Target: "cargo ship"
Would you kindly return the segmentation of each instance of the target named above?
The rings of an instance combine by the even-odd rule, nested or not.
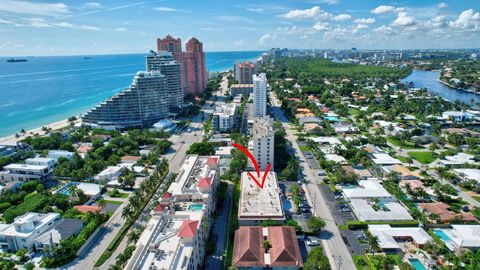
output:
[[[16,59],[12,58],[7,60],[6,61],[10,63],[21,62],[26,62],[29,60],[25,59]]]

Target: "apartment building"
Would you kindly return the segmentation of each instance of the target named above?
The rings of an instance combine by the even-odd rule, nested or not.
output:
[[[236,123],[237,105],[233,103],[229,103],[219,106],[217,106],[212,116],[212,127],[214,131],[221,132],[227,132],[231,131],[231,129],[236,127]]]
[[[244,62],[236,62],[234,65],[234,78],[241,84],[252,84],[252,78],[255,73],[255,67],[254,63],[253,63],[246,61]]]
[[[254,117],[263,117],[266,115],[267,89],[267,80],[265,72],[257,75],[253,75],[253,86],[254,84],[253,93],[254,113]]]
[[[208,239],[212,217],[216,204],[216,190],[220,180],[218,167],[220,156],[205,156],[189,155],[185,160],[175,180],[161,198],[153,213],[152,218],[147,225],[139,240],[137,247],[125,269],[143,269],[147,270],[164,269],[180,269],[190,270],[203,269],[205,254],[205,239]]]
[[[53,170],[56,164],[56,160],[51,158],[47,158],[38,157],[34,158],[30,158],[25,160],[25,164],[31,165],[46,166],[51,170]]]
[[[252,138],[248,145],[249,149],[253,154],[258,163],[260,170],[266,170],[268,164],[270,163],[273,169],[274,161],[274,139],[273,122],[270,117],[265,117],[261,118],[254,118],[252,126],[250,133]],[[253,168],[253,164],[249,163],[249,168]]]
[[[35,180],[42,181],[46,181],[52,178],[53,174],[53,170],[47,166],[43,165],[18,164],[10,164],[5,166],[3,171],[0,172],[0,182],[23,181]]]

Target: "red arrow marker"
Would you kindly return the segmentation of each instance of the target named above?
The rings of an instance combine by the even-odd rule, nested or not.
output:
[[[252,173],[248,171],[247,173],[252,180],[262,189],[263,189],[266,179],[267,176],[271,167],[271,163],[268,163],[268,164],[263,176],[261,178],[261,182],[259,181],[260,177],[260,169],[256,160],[252,154],[251,152],[250,152],[245,148],[241,145],[234,143],[233,146],[237,148],[249,157],[249,158],[253,164],[255,169],[257,173],[257,177],[255,177]]]

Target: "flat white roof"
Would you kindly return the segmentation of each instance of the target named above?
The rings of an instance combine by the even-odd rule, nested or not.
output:
[[[318,143],[326,143],[334,145],[342,144],[340,140],[338,138],[334,137],[313,137],[315,138],[310,138],[313,142]]]
[[[400,204],[396,202],[381,202],[376,205],[382,209],[374,209],[373,206],[376,203],[363,199],[353,199],[349,201],[357,217],[361,221],[392,221],[409,220],[413,220],[413,219],[407,210]]]
[[[48,163],[56,160],[52,158],[36,157],[34,158],[30,158],[25,160],[25,161],[28,165],[29,162],[42,163]]]
[[[469,164],[473,164],[475,163],[473,154],[471,155],[463,153],[459,153],[453,156],[446,156],[445,159],[440,161],[442,163],[446,165],[450,165]]]
[[[215,154],[215,155],[222,156],[230,156],[231,154],[231,150],[235,147],[231,146],[226,146],[224,147],[220,147],[216,149]]]
[[[447,245],[450,249],[461,248],[480,248],[480,225],[452,225],[452,229],[441,229],[447,235],[449,239],[442,239]]]
[[[354,187],[348,186],[342,186],[341,188],[346,197],[350,199],[361,198],[394,198],[381,184],[376,178],[371,178],[366,180],[362,180],[358,182],[358,186]]]
[[[343,157],[339,155],[335,154],[325,154],[325,158],[330,161],[333,161],[338,163],[342,163],[346,162],[346,159]]]
[[[468,180],[475,180],[480,183],[480,169],[454,169],[453,171],[457,173]]]
[[[373,156],[372,160],[375,164],[386,165],[396,164],[400,164],[402,163],[400,160],[396,159],[385,153],[373,153],[372,156]]]
[[[432,239],[425,230],[419,227],[392,227],[389,225],[369,225],[368,229],[370,233],[378,238],[379,244],[382,249],[395,249],[400,248],[395,238],[401,238],[408,237],[413,239],[418,245],[423,245]]]
[[[9,170],[43,170],[48,169],[48,166],[40,165],[21,164],[17,164],[13,163],[15,164],[10,164],[4,167],[4,169]]]
[[[266,178],[263,189],[260,188],[249,176],[246,171],[241,174],[241,189],[240,202],[238,214],[239,219],[248,220],[262,220],[269,219],[284,220],[284,214],[280,194],[280,190],[275,173],[270,171]],[[256,177],[256,171],[251,173]],[[261,172],[261,177],[265,172]]]
[[[87,196],[94,196],[100,193],[102,188],[102,186],[97,184],[91,183],[86,183],[82,182],[77,185],[77,187],[78,189],[83,191]]]

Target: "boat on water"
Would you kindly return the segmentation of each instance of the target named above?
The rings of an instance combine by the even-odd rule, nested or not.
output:
[[[89,56],[83,58],[87,60],[90,59],[91,59],[91,57],[87,57]]]
[[[13,58],[5,60],[10,63],[21,62],[26,62],[29,60],[25,59],[16,59]]]

